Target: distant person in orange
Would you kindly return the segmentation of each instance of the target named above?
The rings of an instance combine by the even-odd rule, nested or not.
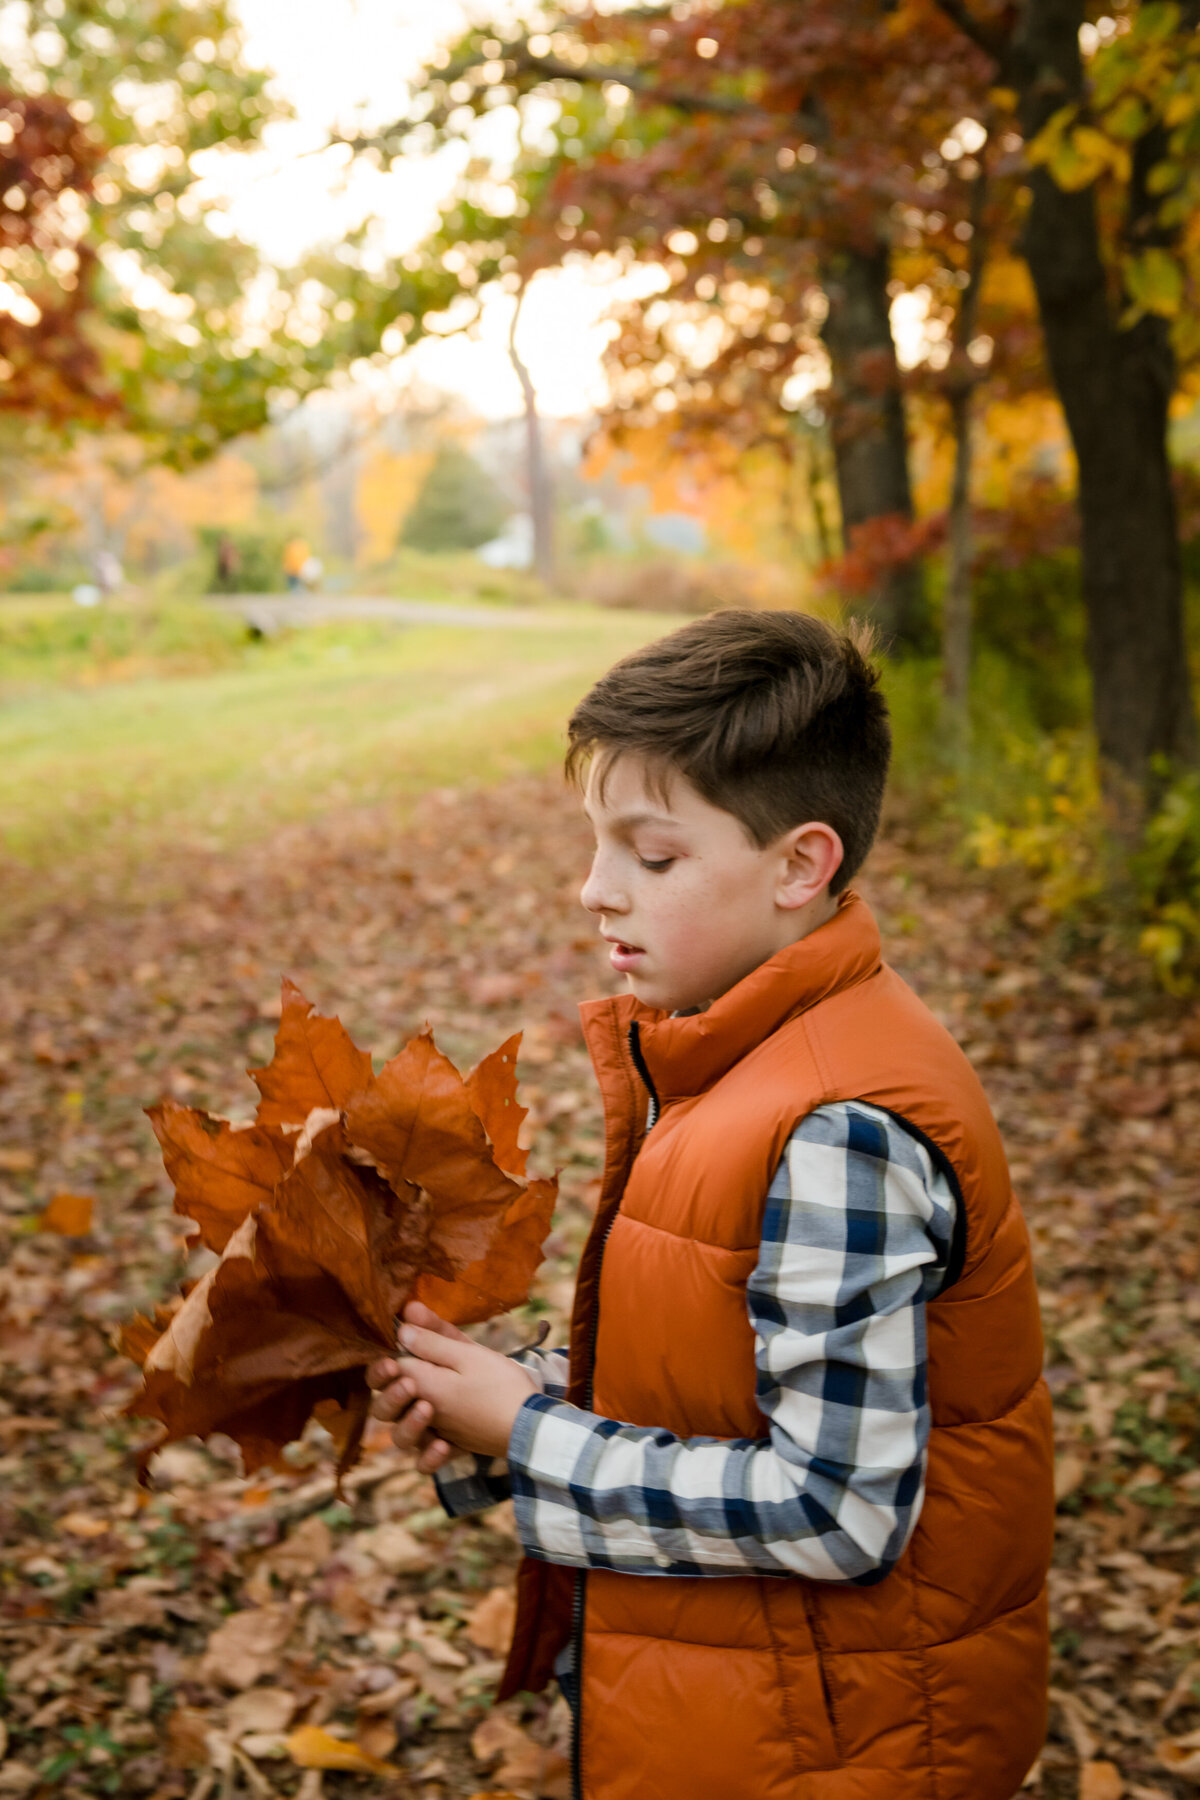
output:
[[[299,590],[303,584],[303,571],[311,556],[310,547],[302,537],[296,536],[289,540],[283,549],[282,563],[289,592]]]

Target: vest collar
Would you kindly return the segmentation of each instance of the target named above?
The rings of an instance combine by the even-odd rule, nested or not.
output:
[[[603,1089],[610,1074],[616,1035],[624,1037],[631,1023],[638,1022],[641,1053],[661,1102],[700,1095],[781,1026],[819,1002],[873,974],[881,964],[880,932],[868,905],[851,889],[840,897],[837,913],[821,927],[760,965],[701,1014],[677,1018],[643,1006],[630,995],[588,1003],[580,1008],[584,1033]]]

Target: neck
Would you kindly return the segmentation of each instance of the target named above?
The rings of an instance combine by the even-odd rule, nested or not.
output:
[[[777,948],[782,949],[801,940],[830,921],[838,913],[839,899],[826,888],[822,892],[806,903],[795,912],[784,916],[788,922],[787,929],[782,932]]]

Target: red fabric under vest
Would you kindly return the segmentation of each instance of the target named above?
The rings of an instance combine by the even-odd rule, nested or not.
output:
[[[910,1546],[888,1577],[866,1588],[794,1577],[648,1577],[589,1571],[582,1640],[581,1800],[1011,1800],[1044,1740],[1048,1647],[1045,1585],[1053,1524],[1052,1431],[1029,1243],[987,1100],[963,1053],[907,986],[881,962],[878,929],[864,901],[847,893],[832,921],[767,962],[698,1017],[667,1018],[624,998],[585,1005],[582,1019],[606,1107],[606,1168],[596,1223],[580,1266],[572,1340],[572,1399],[606,1416],[687,1436],[764,1436],[744,1287],[757,1259],[765,1193],[796,1122],[821,1104],[857,1098],[901,1116],[943,1152],[958,1179],[965,1218],[965,1256],[960,1277],[927,1311],[932,1424],[925,1503]],[[522,1564],[518,1621],[502,1694],[542,1686],[570,1632],[574,1571],[529,1561]],[[633,1063],[627,1032],[636,1019],[643,1059],[662,1105],[659,1123],[645,1136],[646,1092]]]

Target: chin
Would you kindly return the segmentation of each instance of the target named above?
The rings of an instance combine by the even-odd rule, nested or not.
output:
[[[697,1004],[690,998],[664,992],[654,981],[644,982],[632,977],[627,977],[630,993],[645,1006],[668,1013],[684,1010]]]

